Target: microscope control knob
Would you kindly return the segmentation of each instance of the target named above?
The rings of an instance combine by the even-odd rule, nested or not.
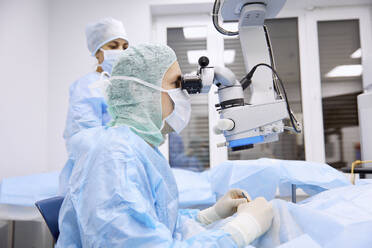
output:
[[[231,119],[220,119],[217,124],[217,128],[223,131],[228,131],[232,130],[235,126],[234,120],[233,122]]]
[[[280,131],[278,127],[273,127],[272,130],[275,134],[276,133]]]
[[[209,61],[208,57],[204,56],[203,56],[199,58],[198,62],[199,66],[203,68],[203,67],[207,67],[209,65]]]
[[[219,135],[223,133],[223,130],[220,130],[217,125],[213,127],[213,132],[217,135]]]

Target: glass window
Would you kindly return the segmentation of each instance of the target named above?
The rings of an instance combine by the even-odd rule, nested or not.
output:
[[[298,38],[298,27],[296,18],[290,18],[286,19],[279,19],[267,20],[266,24],[268,28],[272,44],[277,70],[284,83],[288,96],[291,107],[298,121],[302,122],[301,86],[300,77],[299,51]],[[257,159],[263,157],[282,159],[296,159],[298,160],[305,159],[304,149],[303,134],[283,133],[279,135],[279,141],[270,143],[256,145],[251,149],[235,152],[229,151],[228,157],[230,160],[249,159]],[[225,65],[233,71],[239,80],[246,74],[240,42],[239,38],[224,38],[224,57]]]
[[[358,20],[343,20],[341,21],[324,21],[318,22],[318,32],[320,65],[322,94],[323,116],[325,143],[326,162],[336,168],[343,167],[350,164],[355,160],[360,158],[359,126],[358,122],[357,95],[362,92],[362,73],[360,40]]]
[[[208,94],[200,94],[198,95],[191,95],[192,113],[189,125],[182,131],[180,135],[172,132],[169,136],[169,161],[171,167],[187,169],[195,171],[201,171],[209,167],[209,139],[208,116]],[[167,42],[169,46],[173,48],[176,53],[182,72],[183,73],[189,73],[196,70],[199,57],[207,54],[206,26],[181,28],[167,28]]]

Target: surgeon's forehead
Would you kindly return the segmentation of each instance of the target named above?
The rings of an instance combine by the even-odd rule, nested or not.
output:
[[[173,71],[172,75],[176,77],[177,77],[182,74],[181,71],[180,67],[177,61],[176,61],[172,64],[173,70]]]
[[[106,44],[106,45],[115,44],[128,44],[128,41],[125,40],[121,38],[117,38],[117,39],[111,41],[107,43]]]
[[[182,76],[181,70],[177,61],[175,62],[174,62],[168,71],[170,71],[170,73],[169,78],[173,81],[180,79],[179,80],[181,79],[181,74]]]
[[[165,74],[163,79],[162,86],[167,89],[170,88],[176,88],[180,87],[181,81],[181,71],[177,61],[170,66]]]

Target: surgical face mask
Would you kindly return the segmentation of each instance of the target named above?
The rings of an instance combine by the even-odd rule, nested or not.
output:
[[[180,87],[175,89],[169,90],[167,92],[170,97],[174,103],[174,109],[172,113],[164,119],[173,129],[175,131],[179,134],[187,125],[190,119],[191,114],[191,110],[190,97],[186,91],[182,91]]]
[[[159,91],[168,93],[168,94],[174,103],[174,109],[172,113],[164,119],[173,130],[179,133],[186,127],[189,122],[191,115],[191,108],[190,97],[186,90],[181,90],[181,88],[172,89],[170,90],[166,90],[162,88],[149,83],[138,78],[125,76],[114,76],[109,78],[112,80],[117,79],[130,80],[135,81],[143,85]],[[162,126],[164,126],[164,122]]]
[[[105,71],[103,71],[100,75],[100,79],[90,85],[89,87],[92,91],[91,92],[92,96],[97,97],[101,97],[101,95],[96,95],[97,93],[96,89],[98,89],[100,91],[104,98],[107,103],[108,99],[107,92],[106,93],[107,88],[110,83],[109,79],[110,75]]]
[[[105,50],[101,48],[100,50],[103,52],[104,58],[103,62],[97,66],[101,66],[103,70],[104,71],[110,74],[111,74],[113,66],[118,59],[118,58],[122,53],[123,55],[124,50]]]

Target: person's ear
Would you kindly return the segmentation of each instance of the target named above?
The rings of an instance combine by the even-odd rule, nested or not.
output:
[[[103,62],[104,58],[103,52],[100,50],[98,50],[95,55],[95,56],[97,59],[99,64],[101,64]]]

